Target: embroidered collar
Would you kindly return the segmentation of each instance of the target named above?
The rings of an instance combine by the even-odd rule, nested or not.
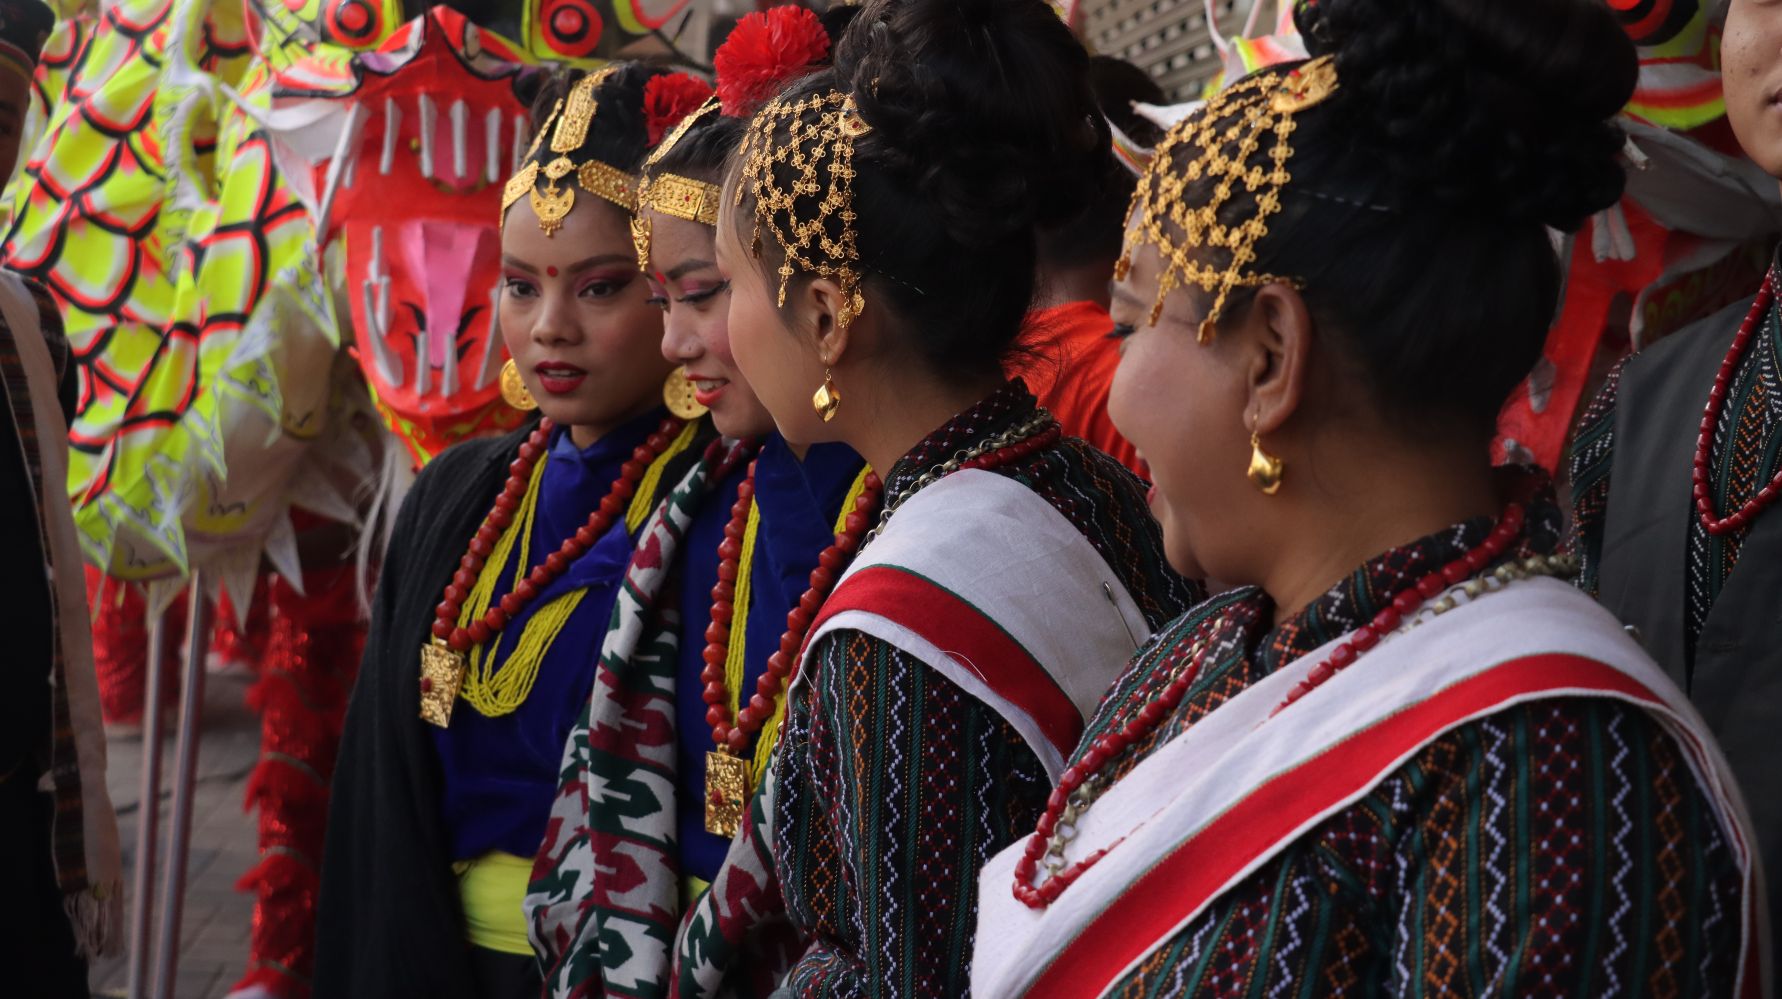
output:
[[[891,495],[941,462],[986,438],[1009,429],[1031,417],[1037,407],[1037,402],[1019,377],[1008,381],[984,399],[965,410],[931,433],[896,462],[886,480],[886,494]]]

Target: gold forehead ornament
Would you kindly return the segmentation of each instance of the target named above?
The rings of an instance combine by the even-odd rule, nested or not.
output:
[[[651,171],[686,134],[697,121],[720,108],[715,94],[699,108],[681,120],[646,160],[640,173],[637,192],[637,210],[631,221],[631,232],[641,271],[648,271],[651,240],[651,223],[644,209],[650,209],[673,217],[715,226],[721,190],[717,185],[671,173],[651,175]]]
[[[629,174],[591,157],[577,166],[569,156],[584,147],[598,105],[595,90],[619,69],[614,64],[580,78],[566,98],[558,101],[531,144],[525,165],[508,180],[504,188],[501,212],[503,223],[509,207],[528,196],[542,233],[551,238],[559,228],[576,203],[575,185],[632,213],[637,209],[637,181]],[[547,132],[551,135],[548,150],[556,155],[541,166],[539,148]],[[558,183],[573,175],[574,185]]]

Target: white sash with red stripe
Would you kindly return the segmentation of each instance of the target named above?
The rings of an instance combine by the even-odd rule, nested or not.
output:
[[[1746,880],[1740,996],[1765,996],[1761,949],[1762,892],[1744,807],[1722,755],[1686,698],[1605,610],[1570,586],[1547,578],[1514,583],[1385,641],[1305,698],[1270,719],[1274,707],[1337,643],[1329,643],[1255,684],[1146,759],[1106,792],[1077,823],[1067,859],[1109,851],[1045,910],[1031,910],[1012,896],[1013,871],[1025,841],[999,853],[983,870],[972,982],[977,997],[1099,996],[1219,897],[1303,834],[1363,796],[1431,741],[1465,723],[1531,700],[1577,696],[1614,698],[1647,709],[1677,741],[1717,814]]]
[[[968,470],[946,476],[905,501],[883,533],[850,567],[821,609],[805,648],[832,631],[855,630],[883,640],[914,656],[998,712],[1025,738],[1055,782],[1098,700],[1151,629],[1129,593],[1090,542],[1046,500],[1014,480],[988,471]]]

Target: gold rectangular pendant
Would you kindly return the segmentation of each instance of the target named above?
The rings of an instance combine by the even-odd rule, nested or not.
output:
[[[728,838],[734,836],[740,828],[749,790],[748,762],[741,758],[722,751],[708,753],[706,759],[705,800],[705,828],[707,832]]]
[[[420,716],[424,721],[442,728],[448,727],[452,713],[466,670],[465,657],[441,642],[434,642],[422,647],[420,659]]]

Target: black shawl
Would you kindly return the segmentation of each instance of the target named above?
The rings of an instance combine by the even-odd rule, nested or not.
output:
[[[469,542],[504,485],[510,463],[533,426],[529,423],[504,437],[464,442],[443,452],[420,473],[401,508],[381,569],[361,671],[348,709],[332,791],[318,909],[315,996],[331,999],[476,999],[456,882],[439,813],[440,773],[428,726],[419,719],[418,656],[429,636],[436,606]],[[698,462],[714,433],[707,421],[691,445],[663,470],[656,503]]]

